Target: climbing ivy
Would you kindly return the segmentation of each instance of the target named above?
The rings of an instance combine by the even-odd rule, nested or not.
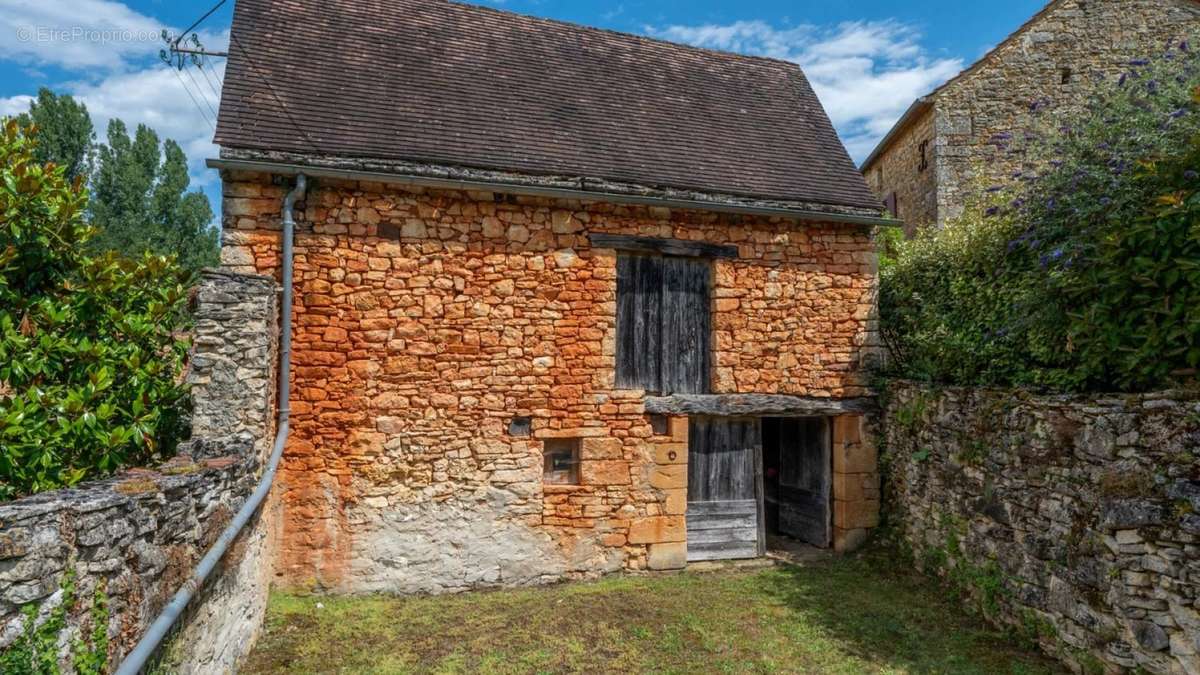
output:
[[[67,627],[67,614],[76,601],[76,573],[69,564],[61,582],[61,602],[51,610],[45,620],[38,622],[39,609],[37,603],[29,603],[21,609],[24,620],[24,630],[17,640],[0,654],[0,673],[7,675],[58,675],[62,672],[59,665],[59,636]],[[102,581],[96,587],[88,617],[83,624],[90,623],[91,629],[86,640],[81,636],[74,641],[69,656],[69,663],[75,672],[81,675],[101,675],[107,672],[108,633],[109,615],[106,586]]]

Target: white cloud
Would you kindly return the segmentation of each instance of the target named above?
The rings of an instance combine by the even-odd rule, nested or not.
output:
[[[927,93],[962,69],[962,59],[931,58],[919,43],[920,34],[910,26],[892,21],[850,22],[831,27],[804,25],[780,28],[763,21],[741,21],[723,25],[646,27],[644,31],[655,37],[709,48],[775,58],[799,64],[804,70],[852,157],[860,162],[915,99]]]
[[[68,68],[121,69],[129,59],[156,54],[163,45],[159,35],[163,26],[158,21],[134,11],[124,4],[107,0],[0,0],[0,58],[40,64],[50,64]]]
[[[141,123],[156,131],[161,139],[172,139],[179,143],[189,159],[194,187],[206,185],[216,179],[215,173],[204,168],[204,159],[216,156],[217,150],[212,140],[215,117],[209,109],[217,109],[218,100],[213,89],[219,92],[224,70],[223,64],[218,62],[206,73],[212,84],[192,65],[184,72],[179,72],[165,65],[111,75],[96,83],[83,82],[69,83],[58,89],[71,94],[86,105],[92,117],[99,141],[105,139],[109,121],[117,117],[124,121],[130,133]]]
[[[116,117],[124,120],[131,134],[138,124],[147,124],[163,139],[171,138],[180,144],[190,160],[193,187],[212,186],[217,175],[204,167],[204,158],[217,156],[212,140],[224,64],[220,59],[208,59],[208,69],[203,73],[191,64],[181,73],[160,62],[157,55],[164,45],[160,35],[163,28],[173,35],[179,31],[113,0],[0,0],[0,59],[28,66],[54,66],[68,73],[71,80],[47,83],[54,92],[70,94],[89,108],[99,141],[104,141],[109,121]],[[0,117],[27,111],[31,95],[0,98]],[[228,29],[218,32],[200,31],[199,37],[205,49],[226,50],[229,40]]]
[[[34,97],[27,95],[19,95],[5,98],[0,98],[0,117],[11,117],[28,111],[31,102]]]

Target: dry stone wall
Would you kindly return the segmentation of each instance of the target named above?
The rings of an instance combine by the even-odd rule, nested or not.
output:
[[[890,471],[888,514],[926,571],[941,573],[972,590],[991,620],[1037,641],[1043,649],[1086,673],[1120,670],[1193,675],[1200,672],[1200,394],[1172,392],[1146,395],[1072,397],[1031,395],[1017,391],[928,388],[903,382],[889,385],[882,438]]]
[[[197,295],[194,354],[189,378],[193,385],[195,440],[184,445],[179,456],[156,469],[131,469],[109,479],[0,504],[0,650],[16,649],[27,624],[25,610],[30,607],[41,624],[69,599],[65,614],[68,629],[59,636],[61,668],[74,673],[75,642],[90,635],[95,621],[107,618],[105,659],[111,669],[126,655],[230,520],[254,486],[273,427],[269,413],[276,334],[276,286],[271,279],[208,272]],[[271,568],[269,516],[259,518],[236,542],[219,569],[196,599],[165,656],[171,672],[192,673],[230,672],[252,644],[264,613]],[[107,610],[99,610],[93,603],[98,591],[107,601]],[[73,595],[63,588],[74,585]]]
[[[860,363],[874,346],[875,259],[868,230],[859,226],[746,217],[630,206],[316,179],[311,182],[297,232],[293,428],[282,471],[284,519],[280,571],[287,583],[347,591],[442,592],[488,585],[517,585],[623,569],[679,567],[682,563],[686,477],[677,432],[654,430],[643,408],[644,392],[614,388],[616,253],[590,246],[588,234],[601,232],[737,245],[740,257],[713,263],[714,388],[718,392],[786,393],[818,397],[858,397],[867,391]],[[285,189],[261,174],[226,172],[223,261],[230,269],[270,274],[279,271],[279,207]],[[543,443],[552,438],[578,439],[581,455],[579,486],[543,486]],[[529,432],[520,431],[516,418],[529,418]]]

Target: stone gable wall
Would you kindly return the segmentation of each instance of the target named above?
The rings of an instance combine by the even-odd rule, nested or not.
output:
[[[1037,642],[1046,651],[1086,673],[1139,668],[1145,673],[1200,674],[1200,396],[1194,393],[1073,397],[1032,395],[1018,391],[953,388],[936,390],[899,381],[888,385],[881,443],[890,469],[887,515],[926,572],[943,574],[972,590],[991,620]]]
[[[616,254],[589,246],[588,231],[735,244],[741,256],[713,263],[714,388],[718,392],[787,393],[818,397],[862,396],[867,390],[859,364],[874,347],[875,257],[865,228],[594,203],[320,180],[313,181],[297,231],[293,428],[281,476],[285,514],[280,570],[286,583],[352,591],[441,592],[488,585],[517,585],[623,569],[682,565],[686,477],[686,425],[674,418],[669,432],[656,434],[643,410],[643,391],[614,389]],[[277,273],[279,208],[285,189],[263,175],[229,172],[224,177],[224,264],[235,270]],[[581,438],[581,486],[559,487],[542,484],[542,443],[553,437]],[[530,436],[509,433],[514,417],[531,417]]]
[[[1018,157],[1007,153],[1004,134],[1021,134],[1034,127],[1031,108],[1037,102],[1041,116],[1058,109],[1081,106],[1100,81],[1111,82],[1130,69],[1130,59],[1159,57],[1169,44],[1200,33],[1200,4],[1194,0],[1068,0],[1051,9],[1013,41],[998,48],[971,71],[934,94],[935,116],[934,124],[936,168],[936,221],[941,224],[961,213],[970,190],[988,182],[1006,178],[1021,166]],[[903,193],[924,180],[906,157],[929,130],[915,127],[902,134],[875,164],[898,167],[893,170],[884,170],[883,183],[872,186],[881,197],[893,190]],[[1063,69],[1070,69],[1070,82],[1063,84]]]
[[[897,200],[897,217],[905,223],[906,229],[911,235],[916,227],[937,222],[937,192],[934,133],[934,112],[931,108],[922,113],[893,143],[872,165],[865,175],[869,186],[882,201],[895,191]],[[928,141],[925,151],[926,167],[922,172],[920,144]]]
[[[98,588],[108,601],[108,665],[111,670],[129,652],[231,519],[254,486],[274,429],[271,413],[277,317],[276,285],[268,278],[207,273],[196,298],[195,344],[189,376],[193,389],[195,439],[181,446],[181,454],[160,468],[128,470],[115,477],[0,504],[0,650],[11,649],[26,627],[23,608],[34,607],[39,624],[64,602],[64,580],[74,577],[74,601],[66,612],[68,628],[60,637],[63,672],[72,672],[72,643],[91,633],[94,596]],[[264,613],[271,570],[270,511],[245,530],[190,607],[164,657],[171,673],[229,672],[252,645]]]

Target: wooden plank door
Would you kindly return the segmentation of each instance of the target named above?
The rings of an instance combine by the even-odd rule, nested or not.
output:
[[[761,434],[759,419],[741,418],[692,417],[689,421],[688,500],[686,519],[688,561],[757,557],[762,554],[764,546],[762,509]]]
[[[709,393],[709,381],[711,345],[710,305],[710,286],[711,264],[706,260],[667,257],[663,259],[663,281],[662,320],[663,352],[661,356],[661,392],[666,394],[679,393]]]
[[[779,445],[779,464],[777,494],[779,514],[778,527],[780,532],[819,547],[828,547],[831,540],[831,519],[830,502],[832,469],[831,462],[831,446],[828,420],[821,418],[781,418],[770,422],[777,426],[777,441]]]
[[[690,393],[708,393],[710,389],[711,339],[710,299],[711,263],[706,259],[620,254],[617,261],[616,384],[617,388],[641,388],[659,394]]]

